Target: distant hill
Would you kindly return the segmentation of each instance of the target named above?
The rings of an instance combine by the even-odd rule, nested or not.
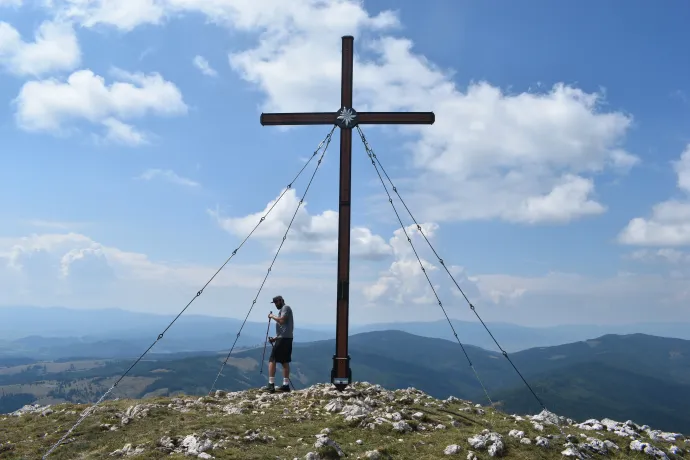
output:
[[[153,343],[156,337],[150,338],[115,339],[98,339],[91,337],[49,337],[32,336],[3,343],[0,347],[0,362],[4,359],[61,360],[72,358],[95,358],[124,359],[139,356]],[[199,338],[189,345],[188,340],[172,338],[168,340],[157,343],[153,351],[158,354],[176,354],[183,353],[198,355],[208,350],[218,350],[231,346],[236,338],[224,335]],[[248,335],[240,337],[234,349],[240,349],[256,345],[263,342],[263,338]]]
[[[592,340],[553,347],[537,348],[510,354],[512,360],[549,409],[566,416],[582,419],[593,417],[611,416],[649,423],[663,429],[690,433],[690,413],[687,395],[690,391],[690,341],[636,334],[627,336],[608,335]],[[486,404],[487,400],[458,344],[450,341],[417,336],[398,331],[381,331],[352,335],[349,342],[354,380],[376,383],[392,388],[416,387],[435,397],[445,398],[451,395]],[[82,402],[95,400],[132,364],[131,360],[103,360],[56,364],[29,364],[0,370],[0,388],[17,393],[35,393],[41,403],[63,401]],[[113,397],[141,397],[182,393],[207,394],[227,353],[209,353],[204,356],[170,355],[163,361],[160,355],[148,355],[136,365],[114,392]],[[494,401],[505,411],[519,413],[538,413],[541,409],[508,362],[501,354],[472,346],[465,346],[468,355]],[[329,380],[335,345],[333,339],[295,345],[291,368],[294,385],[300,387]],[[263,351],[262,347],[238,352],[232,356],[217,382],[216,389],[239,390],[262,386],[266,381],[266,363],[262,375],[259,368]]]
[[[5,306],[0,308],[0,336],[7,341],[29,336],[60,337],[85,337],[91,340],[118,339],[128,340],[133,338],[154,340],[175,317],[177,313],[163,315],[135,312],[115,308],[107,309],[72,309],[61,307]],[[224,336],[233,340],[244,321],[232,318],[198,315],[188,311],[177,319],[174,325],[165,335],[168,340],[187,340],[192,344],[197,340],[210,336]],[[267,319],[264,315],[259,322],[246,322],[241,334],[256,337],[263,341],[266,331]],[[331,337],[331,333],[303,328],[299,323],[295,326],[300,335],[300,340],[307,341],[323,339]]]
[[[643,323],[612,325],[577,324],[542,327],[529,327],[506,323],[486,323],[502,348],[509,352],[515,352],[538,347],[549,347],[581,341],[610,334],[625,335],[638,333],[657,336],[690,340],[690,323]],[[349,328],[351,334],[387,330],[398,330],[419,336],[456,340],[446,319],[437,321],[382,323],[354,326]],[[499,351],[494,342],[480,322],[450,319],[462,343],[474,345],[490,350]]]
[[[592,340],[553,347],[528,350],[514,354],[511,358],[546,405],[553,411],[576,418],[584,416],[595,418],[604,416],[625,418],[635,420],[645,419],[646,423],[690,433],[690,341],[637,334],[622,336],[608,335]],[[513,388],[498,388],[494,397],[502,402],[503,410],[519,412],[540,410],[532,395],[518,385]]]
[[[678,431],[690,434],[690,385],[673,383],[663,378],[655,378],[614,367],[598,362],[576,364],[560,369],[557,373],[553,371],[531,376],[531,385],[550,410],[559,414],[564,414],[576,420],[611,418],[615,420],[631,420]],[[532,395],[520,388],[496,391],[493,396],[497,401],[501,401],[500,409],[511,413],[534,413],[539,407]]]
[[[158,315],[133,312],[117,309],[78,310],[59,307],[46,308],[38,307],[0,307],[0,357],[20,357],[50,360],[77,356],[107,358],[123,358],[141,355],[176,316],[173,315]],[[162,353],[195,352],[227,349],[233,344],[242,324],[241,320],[188,314],[181,316],[156,345],[155,352]],[[237,347],[253,346],[264,342],[267,322],[246,322],[237,341]],[[299,342],[331,338],[331,333],[307,329],[296,325]]]
[[[143,352],[176,316],[133,312],[120,309],[74,309],[55,307],[6,306],[0,308],[0,356],[21,356],[27,358],[56,359],[77,356],[122,357]],[[609,334],[627,334],[638,333],[690,340],[690,323],[649,323],[625,325],[569,325],[537,328],[504,323],[487,323],[492,332],[504,349],[511,353],[532,348],[554,346],[581,341]],[[154,349],[159,353],[194,352],[225,349],[231,346],[242,324],[242,320],[192,314],[190,310],[179,318]],[[384,323],[350,326],[350,334],[390,330],[397,330],[420,336],[455,341],[448,323],[444,321]],[[478,346],[488,350],[499,351],[481,323],[467,321],[451,320],[463,344]],[[335,326],[304,326],[297,307],[295,336],[297,342],[310,342],[334,338]],[[241,347],[263,343],[267,324],[262,317],[260,322],[247,321],[236,344]],[[51,339],[69,339],[62,342]]]
[[[514,354],[514,360],[520,368],[528,369],[531,374],[548,371],[555,372],[579,363],[600,363],[615,369],[631,371],[637,374],[684,384],[690,384],[690,341],[678,339],[653,336],[643,334],[615,335],[610,334],[594,339],[552,347],[544,347],[527,350]]]

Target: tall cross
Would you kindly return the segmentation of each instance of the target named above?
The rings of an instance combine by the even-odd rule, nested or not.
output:
[[[333,367],[331,371],[331,381],[339,391],[344,390],[351,381],[350,357],[348,351],[350,245],[351,197],[351,163],[352,129],[361,124],[433,124],[435,120],[434,112],[364,112],[358,113],[352,108],[353,94],[353,36],[342,36],[342,59],[341,100],[340,109],[336,112],[290,113],[262,113],[260,119],[261,125],[337,125],[340,129],[340,165],[337,287],[336,352],[333,358]]]

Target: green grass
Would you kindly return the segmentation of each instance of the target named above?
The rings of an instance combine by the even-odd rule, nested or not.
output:
[[[339,414],[328,413],[324,408],[328,401],[328,396],[310,397],[301,391],[284,395],[266,395],[257,390],[244,392],[244,399],[252,400],[244,414],[227,416],[222,410],[223,406],[239,404],[224,397],[202,397],[203,404],[191,406],[189,412],[183,413],[168,406],[174,398],[152,398],[145,401],[129,400],[105,401],[74,430],[65,442],[47,458],[56,460],[109,458],[109,454],[129,443],[146,448],[140,459],[186,458],[183,453],[171,455],[156,449],[158,440],[165,436],[173,437],[207,433],[215,441],[227,439],[224,447],[206,452],[218,459],[285,459],[302,458],[309,452],[315,452],[316,435],[326,428],[331,430],[329,437],[338,443],[350,458],[364,457],[364,452],[376,449],[383,454],[382,458],[431,460],[445,457],[442,452],[450,443],[462,446],[461,454],[450,458],[466,458],[468,450],[474,450],[479,459],[490,458],[488,453],[471,448],[467,439],[487,428],[502,434],[506,449],[504,459],[557,459],[564,448],[562,440],[552,438],[550,449],[520,444],[519,440],[508,436],[511,429],[522,430],[533,442],[536,436],[559,435],[558,428],[546,425],[543,432],[536,431],[528,420],[518,422],[503,413],[485,408],[487,415],[477,415],[466,402],[457,401],[440,408],[435,405],[424,407],[423,402],[436,402],[425,398],[418,404],[386,402],[397,411],[406,410],[406,420],[417,411],[425,415],[419,420],[407,420],[415,430],[404,434],[393,431],[389,423],[373,429],[359,427],[359,422],[348,422]],[[0,459],[39,459],[76,421],[87,405],[64,404],[51,408],[56,411],[50,415],[30,414],[19,417],[0,417]],[[579,437],[580,433],[613,441],[622,449],[609,458],[644,459],[647,455],[628,451],[629,439],[605,432],[585,432],[573,427],[565,427],[564,432]],[[134,404],[154,405],[146,417],[133,419],[116,431],[103,428],[103,424],[119,424],[123,413]],[[245,433],[257,429],[261,435],[272,436],[276,440],[267,442],[243,440]],[[420,422],[424,425],[443,423],[447,429],[426,431],[420,430]],[[332,458],[327,447],[319,450],[323,458]],[[653,443],[667,452],[670,443]],[[197,402],[198,395],[180,398]],[[457,426],[451,425],[451,420],[457,420]]]

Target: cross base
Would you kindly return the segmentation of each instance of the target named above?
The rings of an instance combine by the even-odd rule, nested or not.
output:
[[[347,358],[338,358],[337,355],[333,355],[333,367],[331,371],[331,383],[335,385],[335,386],[338,391],[342,391],[351,383],[352,379],[352,374],[351,369],[349,365],[350,361],[350,357],[348,354]],[[347,378],[336,377],[337,361],[340,360],[347,360]]]

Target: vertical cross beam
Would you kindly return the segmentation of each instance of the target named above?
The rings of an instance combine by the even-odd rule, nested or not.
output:
[[[339,215],[338,242],[336,336],[336,346],[331,373],[331,381],[340,392],[351,383],[352,377],[350,366],[350,357],[348,353],[349,319],[350,232],[351,228],[351,165],[352,131],[358,124],[433,124],[435,120],[434,112],[366,112],[358,113],[352,108],[353,98],[353,46],[354,38],[350,36],[342,36],[341,104],[338,112],[290,113],[262,113],[260,119],[261,125],[337,125],[340,129]]]
[[[352,129],[341,129],[340,145],[339,210],[338,241],[336,335],[335,354],[333,358],[333,367],[331,373],[331,381],[340,392],[351,382],[350,357],[348,351],[349,327],[349,283],[350,261],[351,195],[351,163]],[[342,37],[341,92],[341,108],[351,108],[353,103],[353,36]]]

